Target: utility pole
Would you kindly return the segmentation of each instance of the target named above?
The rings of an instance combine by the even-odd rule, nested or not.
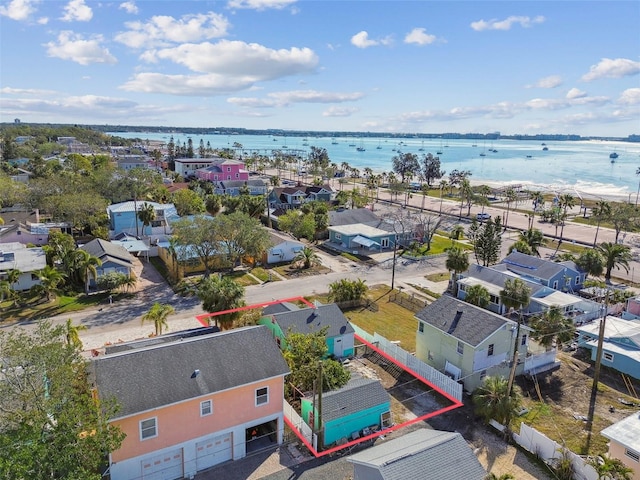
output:
[[[323,371],[323,365],[321,359],[318,363],[318,376],[317,380],[318,402],[318,449],[323,448],[324,446],[323,424],[322,415],[322,401],[323,381],[322,377]]]
[[[522,320],[522,306],[521,306],[518,319],[515,338],[514,343],[514,350],[511,369],[508,381],[508,387],[507,392],[508,396],[511,396],[512,389],[515,378],[519,354],[520,331]]]
[[[603,350],[603,344],[605,332],[606,319],[607,315],[609,300],[609,289],[607,292],[605,299],[603,316],[600,322],[599,335],[596,356],[594,371],[594,379],[592,387],[593,391],[597,391],[597,387],[599,380]]]
[[[397,234],[395,234],[394,239],[393,259],[392,266],[392,272],[391,287],[392,291],[394,289],[395,273],[396,261],[397,243],[398,239]]]

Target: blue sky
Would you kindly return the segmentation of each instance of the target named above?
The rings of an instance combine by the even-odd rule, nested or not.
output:
[[[149,126],[275,128],[298,130],[444,133],[463,132],[518,134],[555,133],[623,137],[640,132],[640,1],[469,1],[349,1],[265,0],[187,1],[0,0],[0,121],[139,125]]]

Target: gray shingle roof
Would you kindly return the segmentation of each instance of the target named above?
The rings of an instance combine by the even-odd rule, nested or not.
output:
[[[294,332],[306,334],[318,331],[325,326],[329,326],[326,336],[329,338],[355,332],[342,312],[336,304],[330,304],[326,305],[321,305],[315,308],[306,308],[295,311],[279,313],[274,315],[276,321],[285,334],[291,328]]]
[[[379,219],[371,210],[364,208],[360,208],[356,209],[333,210],[329,211],[329,226],[339,226],[362,223],[374,222],[378,223]]]
[[[475,306],[447,295],[444,295],[417,313],[416,318],[472,346],[477,346],[492,334],[506,325],[515,325],[515,323],[487,310]]]
[[[174,403],[279,376],[289,374],[289,369],[268,329],[263,326],[255,326],[179,340],[172,343],[159,344],[96,358],[92,362],[94,378],[101,399],[115,398],[121,406],[120,416],[126,416]],[[200,374],[194,375],[195,370],[199,370]]]
[[[472,451],[470,447],[459,433],[434,430],[423,428],[355,454],[347,458],[350,462],[378,469],[383,480],[397,480],[435,478],[439,480],[480,480],[485,477],[486,472]]]
[[[351,415],[358,412],[384,404],[390,403],[390,397],[379,381],[362,377],[353,378],[344,386],[340,389],[323,393],[322,398],[322,410],[323,422],[328,422]]]
[[[573,270],[577,272],[577,268],[573,262],[568,262],[558,263],[514,251],[502,260],[502,263],[506,265],[509,270],[522,275],[527,275],[546,280],[548,280],[568,269]]]
[[[515,273],[509,273],[506,265],[496,265],[488,267],[480,266],[482,265],[472,264],[467,271],[462,274],[462,278],[471,277],[476,278],[501,287],[504,287],[506,280],[509,279],[520,278],[527,286],[531,288],[531,294],[532,296],[539,291],[547,287],[543,285],[521,277]]]
[[[102,239],[97,238],[80,247],[80,248],[88,252],[89,254],[98,258],[104,263],[108,261],[131,267],[132,265],[133,258],[125,248]]]

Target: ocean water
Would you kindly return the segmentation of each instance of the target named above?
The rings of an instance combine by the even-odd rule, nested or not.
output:
[[[473,183],[483,182],[493,185],[518,184],[525,188],[571,194],[585,198],[611,197],[634,199],[639,185],[640,175],[635,174],[640,165],[640,144],[621,142],[589,141],[544,141],[549,151],[543,151],[543,141],[498,140],[494,141],[419,139],[332,137],[327,136],[293,137],[262,135],[229,135],[221,134],[199,135],[129,132],[112,134],[125,138],[136,138],[168,142],[172,135],[175,142],[186,143],[190,137],[196,151],[202,138],[205,145],[209,142],[213,149],[230,147],[239,142],[247,153],[269,154],[274,150],[285,150],[306,157],[312,146],[326,149],[331,162],[340,165],[344,162],[361,170],[368,167],[378,173],[392,171],[392,158],[400,152],[422,154],[430,153],[440,158],[442,169],[448,173],[455,169],[471,171]],[[613,163],[608,155],[615,151],[619,156]],[[357,151],[359,146],[365,151]]]

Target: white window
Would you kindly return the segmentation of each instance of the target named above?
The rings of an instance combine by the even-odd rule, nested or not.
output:
[[[498,296],[490,294],[490,303],[494,304],[495,305],[499,305],[500,300]]]
[[[570,286],[571,284],[571,279],[570,277],[566,277],[565,280],[565,284],[566,286]]]
[[[227,167],[227,172],[231,172],[231,167]]]
[[[335,239],[337,240],[341,240],[341,234],[339,233],[335,233]]]
[[[424,333],[424,324],[423,322],[419,322],[419,331],[420,333]]]
[[[237,178],[239,178],[239,173],[236,173],[235,176]]]
[[[625,455],[630,458],[636,462],[640,462],[640,455],[639,453],[629,449],[625,449]]]
[[[527,334],[523,334],[522,336],[521,345],[523,346],[527,344]]]
[[[382,238],[381,241],[381,247],[384,248],[388,248],[389,246],[389,238]]]
[[[553,289],[557,289],[558,285],[558,281],[554,281],[553,285]]]
[[[488,356],[493,356],[494,352],[494,344],[490,344],[488,348]]]
[[[269,394],[268,387],[264,387],[256,390],[256,406],[258,406],[266,404],[269,402]]]
[[[140,428],[140,439],[143,440],[156,437],[157,435],[157,419],[158,418],[154,417],[149,419],[141,420],[139,424]]]
[[[603,352],[603,358],[607,361],[612,362],[614,358],[614,356],[612,353],[608,352]]]
[[[575,281],[576,285],[578,285],[582,282],[579,280],[581,280],[580,276],[576,276]]]
[[[457,344],[457,353],[461,355],[463,355],[464,351],[464,344],[460,341],[458,341]]]
[[[212,400],[205,400],[200,403],[200,415],[203,416],[207,416],[212,414]]]

